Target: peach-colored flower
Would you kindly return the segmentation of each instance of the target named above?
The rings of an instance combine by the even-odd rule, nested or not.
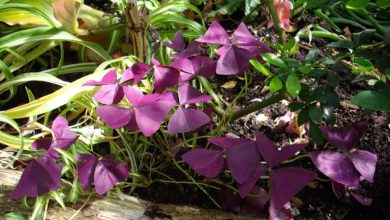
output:
[[[284,30],[289,31],[294,31],[295,29],[295,27],[291,24],[290,19],[289,21],[291,15],[290,10],[294,9],[293,8],[293,3],[288,0],[274,0],[274,6],[277,12],[278,17],[280,21],[281,26]],[[270,19],[267,24],[268,28],[272,27],[274,24],[272,19]]]

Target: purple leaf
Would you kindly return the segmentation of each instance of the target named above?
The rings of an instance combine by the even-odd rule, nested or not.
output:
[[[114,107],[116,106],[103,105],[96,108],[97,113],[102,121],[110,127],[114,129],[117,129],[122,127],[128,124],[133,114],[132,110],[126,108]]]
[[[253,55],[246,50],[232,46],[231,46],[226,49],[226,50],[224,54],[222,54],[217,63],[216,72],[217,74],[222,75],[234,75],[239,73],[244,70],[249,68],[249,59],[253,59]]]
[[[106,73],[100,81],[90,80],[83,84],[83,86],[99,86],[103,85],[116,84],[117,75],[115,70],[111,70],[107,74]]]
[[[270,205],[268,210],[269,214],[269,220],[293,220],[293,214],[291,204],[292,203],[288,202],[279,209],[276,209],[274,204],[271,200]]]
[[[285,204],[291,200],[294,195],[295,195],[303,188],[312,181],[314,180],[317,175],[313,172],[309,170],[303,168],[297,167],[285,167],[287,168],[276,169],[272,171],[271,178],[271,188],[272,202],[276,210],[282,208]]]
[[[213,144],[217,146],[225,149],[238,145],[245,143],[252,142],[250,139],[244,138],[238,138],[220,137],[210,137],[212,138],[208,138],[208,141]]]
[[[225,29],[217,22],[215,20],[209,27],[203,37],[196,39],[197,42],[211,44],[221,45],[225,45],[229,44],[229,36]]]
[[[160,99],[160,95],[158,94],[151,94],[145,95],[140,91],[130,86],[125,86],[123,89],[126,96],[126,97],[134,107],[138,107],[144,105],[152,103]]]
[[[272,50],[265,44],[256,39],[255,37],[251,35],[246,26],[242,23],[241,23],[237,29],[235,31],[232,36],[232,44],[238,46],[243,49],[247,50],[256,56],[260,53],[271,52]]]
[[[115,84],[111,84],[109,85],[105,85],[97,91],[94,95],[94,99],[99,102],[99,103],[108,105],[120,103],[119,102],[123,99],[124,95],[124,94],[122,86]]]
[[[226,150],[228,166],[234,178],[238,183],[242,184],[248,180],[256,169],[260,161],[260,156],[256,148],[256,143],[252,142],[247,142],[227,148]]]
[[[153,134],[159,129],[161,124],[170,111],[173,106],[171,102],[166,101],[162,100],[159,100],[152,103],[136,107],[134,109],[136,121],[139,128],[144,135],[149,137]]]
[[[256,132],[256,139],[257,147],[261,155],[267,162],[270,166],[275,166],[279,164],[281,162],[291,157],[297,152],[303,149],[308,145],[306,144],[296,144],[284,146],[281,150],[278,150],[276,145],[266,136],[260,132]]]
[[[357,187],[359,186],[359,179],[360,175],[349,158],[349,157],[343,154],[335,152],[327,151],[314,151],[310,152],[310,156],[317,169],[327,176],[333,180],[337,182],[348,186]]]
[[[252,189],[255,185],[258,180],[259,180],[260,176],[264,174],[267,170],[267,167],[263,165],[258,165],[258,166],[251,176],[250,175],[249,179],[239,186],[239,189],[241,198],[244,198]]]
[[[330,142],[341,150],[345,152],[348,151],[359,144],[361,138],[366,129],[367,125],[366,122],[360,122],[348,126],[342,127],[321,127],[322,134],[323,134],[325,139]]]
[[[191,41],[188,46],[184,51],[176,53],[171,55],[171,57],[177,59],[186,58],[200,54],[201,50],[200,47],[200,43],[196,41]]]
[[[138,63],[133,64],[130,68],[126,69],[120,81],[121,84],[130,80],[133,80],[133,84],[138,84],[152,68],[152,66],[140,62],[136,62]]]
[[[97,159],[94,155],[90,154],[79,154],[77,157],[78,176],[79,178],[80,183],[83,190],[86,191],[88,190],[93,181],[94,176],[94,172],[97,164]]]
[[[181,133],[189,132],[199,128],[204,125],[210,122],[210,119],[208,115],[201,111],[194,109],[178,108],[174,114],[171,117],[168,124],[168,133],[172,135],[174,134]]]
[[[24,171],[20,179],[18,184],[10,195],[11,199],[17,199],[24,196],[33,197],[40,196],[52,190],[56,190],[59,188],[61,181],[61,171],[63,166],[61,164],[57,164],[55,160],[50,157],[42,156],[37,159],[33,159],[28,165]]]
[[[372,183],[373,183],[377,160],[378,159],[377,155],[367,151],[361,150],[357,150],[350,153],[349,157],[357,170],[363,177],[366,180]]]
[[[110,159],[102,159],[97,162],[96,168],[94,174],[94,179],[95,187],[97,194],[102,195],[115,186],[118,182],[126,180],[128,177],[128,166],[124,163],[117,162]]]
[[[192,104],[200,102],[210,101],[211,99],[211,97],[202,93],[190,85],[186,83],[183,83],[179,85],[178,92],[179,102],[181,105],[188,104]]]
[[[190,80],[197,76],[198,75],[205,77],[210,77],[215,74],[217,62],[206,56],[194,56],[194,57],[179,59],[175,61],[175,62],[170,65],[173,67],[179,69],[185,72],[181,74],[182,81],[183,80]]]
[[[335,181],[331,181],[332,183],[332,189],[336,197],[336,198],[340,199],[343,198],[346,192],[346,187],[342,184],[339,183]]]
[[[184,50],[186,45],[185,44],[181,31],[180,31],[176,33],[172,42],[172,43],[167,42],[169,41],[164,41],[163,43],[165,46],[177,51],[182,51]]]
[[[176,86],[179,82],[180,77],[180,73],[179,70],[169,66],[155,66],[154,75],[154,80],[155,78],[154,84],[154,88],[157,93],[162,93],[165,89],[169,87]]]
[[[254,196],[249,196],[245,198],[245,203],[243,207],[244,213],[247,213],[252,215],[261,216],[263,213],[265,207],[269,200],[269,196],[266,190],[261,187],[257,186],[254,186],[250,192],[251,195],[256,195]]]
[[[218,199],[220,202],[224,210],[230,210],[234,212],[239,212],[240,210],[240,198],[236,193],[231,191],[231,190],[224,189],[219,191],[218,192]]]
[[[48,137],[44,137],[42,138],[41,138],[37,140],[36,140],[31,144],[31,148],[36,150],[41,149],[43,149],[48,150],[50,147],[52,143],[53,139],[54,138]]]
[[[372,198],[371,198],[364,196],[358,192],[356,191],[350,191],[350,193],[357,201],[363,205],[368,206],[372,204]]]
[[[223,152],[218,150],[212,150],[200,148],[196,149],[194,149],[183,154],[182,157],[183,161],[189,165],[194,171],[203,176],[208,177],[214,177],[219,174],[222,170],[224,163]]]
[[[70,129],[68,125],[68,121],[63,117],[61,116],[57,116],[54,120],[51,128],[54,134],[54,141],[53,141],[51,146],[53,147],[57,147],[65,149],[75,142],[77,138],[76,134],[72,131]]]

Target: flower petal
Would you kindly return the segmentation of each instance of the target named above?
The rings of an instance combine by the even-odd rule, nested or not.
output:
[[[366,122],[360,122],[348,126],[342,127],[321,127],[322,134],[323,134],[325,139],[330,142],[341,150],[346,152],[355,147],[359,144],[361,138],[366,129],[367,125]]]
[[[182,156],[183,161],[189,165],[194,171],[203,176],[208,177],[214,177],[219,174],[222,170],[224,163],[223,152],[218,150],[212,150],[199,148],[187,152],[184,154]]]
[[[83,84],[83,86],[99,86],[103,85],[116,84],[117,75],[115,70],[111,70],[107,74],[106,73],[100,81],[90,80]]]
[[[194,109],[178,108],[174,114],[171,117],[168,124],[168,133],[172,135],[174,134],[181,133],[189,132],[199,128],[204,125],[210,122],[210,119],[208,115],[201,111]]]
[[[57,164],[55,160],[50,157],[42,156],[37,159],[33,159],[28,165],[24,171],[20,179],[18,184],[10,195],[11,199],[17,199],[24,196],[33,197],[40,196],[52,190],[56,190],[59,188],[61,181],[61,171],[63,166],[61,164]]]
[[[357,150],[351,153],[350,153],[349,157],[357,170],[364,178],[366,180],[372,183],[373,183],[374,179],[374,176],[376,168],[377,159],[378,159],[377,155],[372,153],[368,151],[361,150]]]
[[[226,49],[224,54],[222,54],[218,60],[216,69],[216,73],[220,75],[234,75],[239,73],[244,70],[249,68],[249,60],[253,58],[253,55],[248,51],[244,49],[239,48],[230,46]]]
[[[79,154],[78,156],[77,154],[77,159],[78,175],[81,186],[84,191],[88,190],[93,181],[94,173],[97,163],[97,159],[94,155],[90,154]]]
[[[281,150],[278,150],[276,145],[266,136],[260,132],[256,132],[256,139],[257,147],[261,155],[267,162],[270,166],[275,166],[277,165],[281,162],[291,157],[297,152],[303,149],[308,145],[306,144],[296,144],[284,146]]]
[[[119,102],[123,99],[124,95],[124,94],[122,86],[115,84],[105,85],[97,91],[96,92],[94,95],[94,99],[99,102],[99,103],[108,105],[120,103]]]
[[[120,128],[128,124],[131,119],[132,113],[131,109],[117,107],[108,105],[103,105],[96,108],[97,113],[102,121],[110,127],[114,129]]]
[[[242,184],[248,180],[259,165],[261,159],[256,147],[256,144],[252,141],[250,142],[245,142],[241,144],[230,147],[226,149],[227,158],[228,166],[234,178],[238,183]]]
[[[97,162],[96,168],[94,174],[94,179],[95,187],[97,194],[102,195],[115,186],[118,182],[126,180],[128,177],[128,170],[129,170],[128,166],[124,163],[117,162],[110,159],[102,159]]]
[[[197,42],[210,44],[223,45],[229,44],[229,36],[225,29],[217,22],[215,20],[209,27],[203,37],[196,39]]]
[[[349,158],[349,157],[343,154],[335,152],[329,151],[314,151],[309,153],[311,158],[317,169],[330,178],[335,181],[342,184],[353,187],[359,187],[359,179],[360,175]]]
[[[295,195],[303,188],[312,181],[314,180],[317,175],[316,173],[306,169],[298,167],[287,167],[285,168],[277,169],[272,171],[271,178],[271,193],[272,199],[271,199],[275,209],[277,210],[283,207],[286,203],[290,201],[294,195]]]

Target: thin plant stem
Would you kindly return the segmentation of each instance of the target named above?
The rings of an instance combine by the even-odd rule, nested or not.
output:
[[[273,0],[268,0],[266,3],[268,9],[270,13],[272,19],[274,23],[275,30],[276,30],[278,34],[280,39],[280,43],[283,45],[287,44],[286,43],[286,35],[284,30],[281,25],[279,18],[277,14],[277,11],[273,3]]]
[[[218,107],[222,107],[223,105],[223,103],[218,95],[219,94],[216,94],[207,78],[199,76],[199,80],[201,83],[206,92],[212,97],[214,101],[218,106]]]

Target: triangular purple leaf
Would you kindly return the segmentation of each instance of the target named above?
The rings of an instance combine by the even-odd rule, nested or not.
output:
[[[372,198],[367,197],[361,194],[357,191],[349,191],[352,196],[360,203],[363,205],[368,206],[370,206],[371,205],[373,200],[372,199]]]
[[[239,212],[240,210],[240,198],[236,193],[231,191],[231,190],[224,189],[219,191],[217,196],[224,210],[229,210],[235,212]]]
[[[180,75],[180,71],[172,67],[168,66],[155,66],[154,77],[154,88],[157,93],[162,93],[166,88],[170,87],[175,86],[179,83]]]
[[[99,102],[99,103],[108,105],[120,103],[119,102],[123,99],[124,95],[124,94],[122,86],[115,84],[111,84],[109,85],[104,85],[103,87],[96,91],[96,92],[94,95],[94,99]]]
[[[97,194],[102,195],[115,186],[118,182],[126,180],[128,177],[128,166],[124,163],[117,162],[110,159],[102,159],[97,162],[96,168],[94,174],[94,179],[95,187]]]
[[[359,144],[361,138],[366,129],[368,123],[364,122],[360,122],[348,126],[342,127],[321,127],[322,134],[323,134],[325,139],[330,142],[341,150],[345,152],[348,151]]]
[[[241,198],[244,198],[252,189],[255,185],[258,180],[259,180],[260,176],[264,174],[267,170],[267,167],[263,165],[258,165],[258,166],[251,176],[250,175],[249,179],[239,186],[239,189]]]
[[[41,138],[37,140],[36,140],[31,144],[31,148],[36,150],[43,149],[48,150],[50,147],[52,143],[53,139],[54,138],[48,137],[45,137]]]
[[[215,20],[209,27],[203,37],[196,39],[197,42],[210,44],[223,45],[229,44],[229,36],[225,29],[217,22]]]
[[[164,41],[163,43],[165,46],[177,51],[182,51],[184,50],[186,45],[185,44],[181,31],[180,31],[176,33],[172,42],[172,43],[167,42],[169,41]]]
[[[306,144],[296,144],[284,146],[281,150],[278,150],[277,146],[266,136],[260,132],[256,132],[256,139],[257,147],[261,155],[267,162],[270,166],[275,166],[279,164],[281,162],[291,157],[297,152],[303,149],[308,145]]]
[[[276,169],[272,171],[271,178],[271,189],[272,201],[275,209],[277,210],[281,208],[288,202],[303,188],[312,181],[314,180],[317,175],[316,173],[306,169],[298,167],[285,167],[287,168]]]
[[[222,54],[217,63],[216,72],[217,74],[222,75],[234,75],[240,73],[240,72],[249,68],[249,60],[254,58],[253,55],[246,50],[232,46],[231,46],[226,49],[226,50],[224,54]]]
[[[62,165],[56,163],[55,159],[50,157],[42,156],[37,159],[33,159],[28,165],[24,171],[20,179],[18,184],[10,195],[11,199],[17,199],[24,196],[33,197],[40,196],[52,190],[56,190],[59,188],[61,181],[61,177]]]
[[[174,114],[171,117],[168,124],[168,133],[172,135],[174,134],[181,133],[189,132],[199,128],[204,125],[210,122],[210,119],[208,115],[201,111],[194,109],[178,108]]]
[[[366,180],[372,183],[373,183],[374,179],[374,176],[376,168],[377,159],[378,159],[377,155],[367,151],[361,150],[356,150],[349,154],[349,157],[357,170],[363,177]]]
[[[99,86],[103,85],[116,84],[117,75],[115,70],[111,70],[107,74],[106,73],[100,81],[90,80],[83,84],[83,86]]]
[[[171,57],[177,59],[186,58],[200,54],[201,51],[200,46],[202,44],[196,41],[191,41],[188,46],[184,51],[176,53],[171,55]]]
[[[90,154],[79,154],[77,157],[78,176],[79,178],[80,183],[83,190],[86,191],[88,190],[93,181],[94,176],[94,172],[97,164],[97,159],[94,155]]]
[[[255,142],[246,142],[241,144],[230,147],[226,149],[227,158],[228,166],[234,178],[238,183],[243,184],[251,176],[258,166],[260,162],[260,156],[257,150]]]
[[[238,27],[234,32],[232,36],[232,43],[233,45],[244,46],[257,46],[259,45],[259,41],[250,33],[244,23],[241,23]]]
[[[138,84],[152,68],[153,67],[144,63],[138,62],[134,64],[130,67],[131,68],[126,69],[120,81],[121,84],[130,80],[133,80],[133,84]]]
[[[348,156],[340,153],[329,151],[314,151],[309,153],[311,158],[317,169],[327,176],[333,180],[337,182],[348,186],[357,187],[359,186],[359,180],[360,176],[358,172],[351,161]]]
[[[194,103],[210,101],[211,99],[211,97],[202,93],[187,83],[183,83],[179,85],[178,92],[179,104],[183,105],[186,104],[194,104]]]
[[[330,181],[332,182],[331,186],[332,184],[332,189],[336,197],[336,198],[340,199],[344,197],[346,192],[346,187],[342,184],[339,183],[335,181]]]
[[[132,115],[132,111],[130,109],[113,106],[105,105],[101,106],[98,106],[96,110],[101,120],[102,121],[110,127],[114,129],[117,129],[122,127],[128,124],[131,119]]]
[[[208,141],[213,144],[217,146],[225,149],[238,145],[245,143],[252,142],[252,140],[245,138],[239,138],[221,137],[210,137],[212,138],[208,138]]]
[[[63,117],[61,116],[57,116],[54,120],[51,128],[54,134],[54,139],[51,146],[53,147],[57,147],[65,149],[75,142],[77,139],[77,135],[71,130],[70,129],[68,125],[68,121]]]
[[[182,157],[183,161],[189,165],[194,171],[203,176],[208,177],[214,177],[219,174],[222,170],[224,163],[223,152],[218,150],[213,150],[198,148],[199,149],[194,149],[182,155]]]

